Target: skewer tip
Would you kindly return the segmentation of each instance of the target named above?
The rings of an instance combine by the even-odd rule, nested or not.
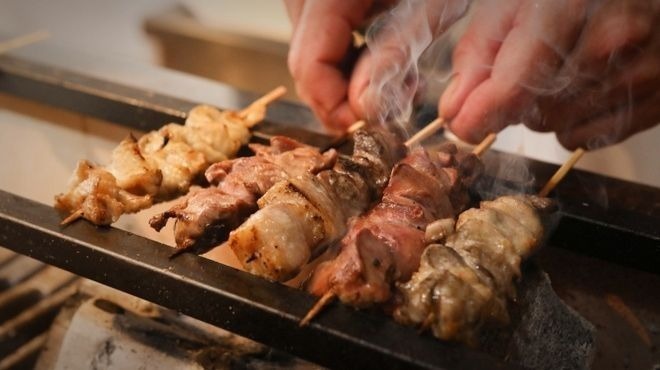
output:
[[[62,220],[60,224],[61,226],[65,226],[79,219],[83,216],[83,212],[80,208],[72,213],[63,220]]]
[[[573,153],[569,159],[559,168],[542,189],[538,194],[538,195],[542,197],[546,197],[561,181],[586,151],[582,148],[577,148]]]
[[[300,321],[299,326],[303,327],[309,324],[310,321],[320,313],[322,309],[330,303],[336,296],[335,292],[332,290],[330,290],[324,294],[307,313],[304,318]]]
[[[406,147],[410,148],[411,147],[422,142],[424,140],[429,137],[445,125],[445,121],[442,117],[438,117],[419,131],[404,143]]]
[[[346,133],[346,135],[350,135],[354,133],[362,128],[366,125],[366,122],[364,120],[360,120],[358,121],[357,121],[347,128]]]
[[[492,133],[488,135],[473,149],[472,153],[477,156],[481,156],[481,154],[490,148],[495,141],[497,137],[496,133]]]
[[[251,126],[262,120],[265,113],[266,106],[276,100],[283,96],[287,91],[286,87],[282,86],[279,86],[274,89],[259,98],[251,103],[250,105],[238,112],[238,115],[243,118],[248,118],[251,114],[255,114],[260,117],[254,120],[254,122],[248,126]]]
[[[280,85],[267,93],[253,102],[250,106],[267,105],[280,98],[285,95],[287,91],[286,87]]]

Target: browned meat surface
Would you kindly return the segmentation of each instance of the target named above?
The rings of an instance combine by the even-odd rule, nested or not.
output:
[[[394,314],[398,321],[431,329],[435,336],[447,340],[456,340],[470,343],[474,341],[479,330],[486,323],[505,323],[509,320],[505,303],[515,295],[514,280],[520,276],[520,262],[538,248],[544,235],[543,217],[554,207],[550,199],[533,196],[504,196],[491,201],[483,201],[480,207],[465,211],[458,218],[455,231],[441,244],[430,244],[423,253],[419,269],[408,282],[400,285],[401,301]]]
[[[172,198],[186,193],[192,183],[210,164],[234,156],[240,147],[247,142],[250,136],[249,128],[263,118],[263,107],[254,107],[254,112],[243,117],[236,112],[226,111],[222,112],[210,106],[198,106],[191,110],[184,125],[169,124],[156,131],[149,132],[136,141],[132,135],[123,140],[113,152],[111,162],[103,170],[112,176],[114,184],[118,190],[111,192],[103,191],[104,187],[88,185],[99,182],[98,178],[85,178],[87,174],[97,174],[98,171],[79,171],[81,167],[92,166],[96,170],[101,170],[101,166],[94,166],[82,160],[70,181],[66,192],[55,197],[55,207],[78,217],[84,218],[98,225],[107,225],[114,222],[124,213],[136,212],[150,206],[155,202]],[[147,195],[150,201],[142,201],[137,204],[130,199]],[[99,197],[106,200],[102,202],[98,201]]]
[[[116,178],[106,170],[95,166],[84,160],[79,162],[73,176],[69,181],[69,191],[65,194],[56,197],[55,208],[67,210],[75,210],[74,217],[83,216],[95,224],[106,225],[116,221],[121,214],[132,212],[152,205],[152,198],[148,195],[140,196],[129,193],[118,186]]]
[[[315,175],[308,174],[292,177],[272,188],[258,201],[259,210],[237,229],[231,232],[228,243],[247,271],[273,280],[282,281],[293,277],[310,258],[341,238],[345,232],[348,219],[360,214],[378,197],[387,181],[388,173],[393,165],[403,153],[403,145],[388,132],[372,128],[368,131],[359,131],[354,134],[354,151],[351,159],[340,159],[333,168],[320,172]]]
[[[168,218],[175,218],[176,222],[174,230],[177,249],[186,249],[194,246],[203,248],[223,242],[229,231],[235,228],[257,209],[257,199],[278,182],[293,176],[298,176],[308,173],[315,173],[333,166],[337,157],[336,151],[330,150],[321,154],[318,149],[307,146],[285,137],[273,137],[270,146],[250,145],[256,155],[219,162],[209,167],[206,172],[206,178],[213,186],[192,191],[188,196],[165,212],[152,218],[149,224],[158,231],[166,224]]]
[[[383,193],[382,200],[366,214],[355,221],[349,232],[341,241],[339,255],[333,260],[320,264],[308,285],[310,292],[320,296],[331,290],[345,303],[361,307],[387,301],[391,296],[394,282],[408,280],[418,266],[420,256],[426,244],[424,231],[428,223],[438,218],[453,217],[466,206],[467,197],[458,193],[466,193],[466,188],[480,169],[480,162],[473,160],[471,155],[464,159],[473,166],[461,166],[456,157],[457,151],[455,145],[447,145],[436,153],[430,153],[421,148],[416,149],[394,167],[388,184]]]

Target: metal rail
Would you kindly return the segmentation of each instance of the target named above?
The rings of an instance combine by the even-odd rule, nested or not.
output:
[[[34,59],[7,54],[0,56],[0,92],[83,114],[142,131],[155,130],[170,122],[183,123],[190,109],[200,103],[178,98],[145,88],[130,86],[90,76],[81,71],[49,65],[48,60]],[[308,110],[297,104],[285,101],[279,101],[269,106],[266,119],[251,132],[256,140],[264,141],[277,134],[283,134],[318,147],[328,147],[336,138],[318,133],[319,125]],[[257,98],[257,94],[233,90],[223,92],[231,97],[234,107],[218,106],[222,109],[245,107]],[[144,74],[152,73],[154,81],[163,78],[158,73],[145,69]],[[313,126],[317,131],[308,130]],[[199,88],[206,89],[206,85]]]

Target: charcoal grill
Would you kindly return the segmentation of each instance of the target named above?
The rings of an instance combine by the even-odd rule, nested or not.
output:
[[[403,326],[380,314],[356,311],[338,304],[332,305],[309,326],[301,328],[297,324],[316,299],[301,291],[268,281],[197,256],[186,254],[170,260],[171,247],[115,228],[100,228],[85,222],[77,222],[64,228],[59,225],[62,216],[53,208],[0,190],[0,245],[48,264],[94,280],[325,366],[337,368],[518,368],[518,364],[504,361],[478,350],[444,343]],[[628,271],[643,280],[656,279],[660,271],[660,189],[575,170],[554,191],[561,205],[561,219],[549,242],[548,256],[540,256],[553,266],[568,265],[577,254],[594,261],[597,270],[605,264]],[[76,70],[50,65],[48,50],[35,53],[11,53],[0,56],[0,92],[44,104],[80,113],[139,130],[152,130],[167,122],[183,122],[189,109],[198,103],[169,96],[150,89],[140,88],[105,80]],[[269,109],[266,121],[255,129],[254,140],[264,140],[274,133],[285,134],[317,146],[325,146],[334,139],[307,128],[318,127],[308,110],[294,103],[278,102]],[[607,209],[587,201],[589,197],[582,185],[584,179],[601,182],[609,196]],[[540,183],[533,186],[537,188],[556,170],[557,166],[533,160],[523,159]],[[220,107],[234,109],[248,104],[256,96],[221,86],[232,97],[231,103]],[[512,155],[490,152],[484,157],[489,173],[497,173],[498,163]],[[487,175],[483,181],[516,187],[506,180]],[[650,307],[660,318],[660,304],[653,298]]]

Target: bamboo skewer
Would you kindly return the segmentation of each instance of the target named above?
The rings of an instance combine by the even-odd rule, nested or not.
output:
[[[308,325],[311,320],[327,305],[336,297],[336,293],[332,290],[327,291],[314,305],[307,313],[304,318],[300,321],[299,326],[302,327]]]
[[[287,90],[284,86],[279,86],[274,89],[259,98],[250,104],[250,105],[238,112],[238,116],[244,119],[248,118],[250,114],[257,112],[261,110],[265,110],[266,106],[286,94]]]
[[[494,133],[492,133],[485,137],[473,150],[472,153],[477,156],[481,156],[482,153],[489,149],[496,139],[497,135]]]
[[[287,90],[284,86],[279,86],[274,89],[259,98],[251,103],[248,107],[244,108],[240,113],[242,115],[248,114],[250,110],[256,107],[266,106],[267,105],[286,94]]]
[[[583,148],[577,148],[573,153],[569,159],[559,168],[542,189],[538,194],[538,195],[542,197],[546,197],[557,185],[565,176],[568,172],[575,164],[581,157],[585,151]]]
[[[78,209],[72,213],[63,220],[60,223],[61,226],[65,226],[79,219],[84,215],[82,210]]]
[[[362,120],[358,120],[360,121],[357,121],[347,128],[346,133],[346,135],[350,135],[354,133],[365,126],[366,125],[366,121]]]
[[[35,32],[16,37],[11,39],[0,42],[0,54],[4,53],[13,49],[19,48],[25,46],[50,38],[50,33],[44,30],[40,30]]]
[[[300,322],[298,326],[303,327],[309,324],[313,318],[321,312],[321,310],[336,298],[336,294],[333,290],[329,290],[318,300],[306,314]],[[415,144],[429,136],[435,131],[444,125],[444,121],[440,118],[432,122],[406,142],[406,146],[414,145]],[[492,145],[496,138],[496,134],[489,134],[486,138],[475,147],[472,153],[479,156]],[[433,126],[433,128],[426,131],[427,132],[421,133],[427,128]]]
[[[406,147],[410,148],[410,147],[420,143],[445,125],[445,121],[441,116],[430,123],[414,135],[404,143]]]
[[[354,123],[347,128],[345,132],[333,139],[330,144],[320,148],[321,151],[325,151],[332,148],[336,148],[344,144],[352,134],[366,126],[366,122],[363,120],[359,120]]]

